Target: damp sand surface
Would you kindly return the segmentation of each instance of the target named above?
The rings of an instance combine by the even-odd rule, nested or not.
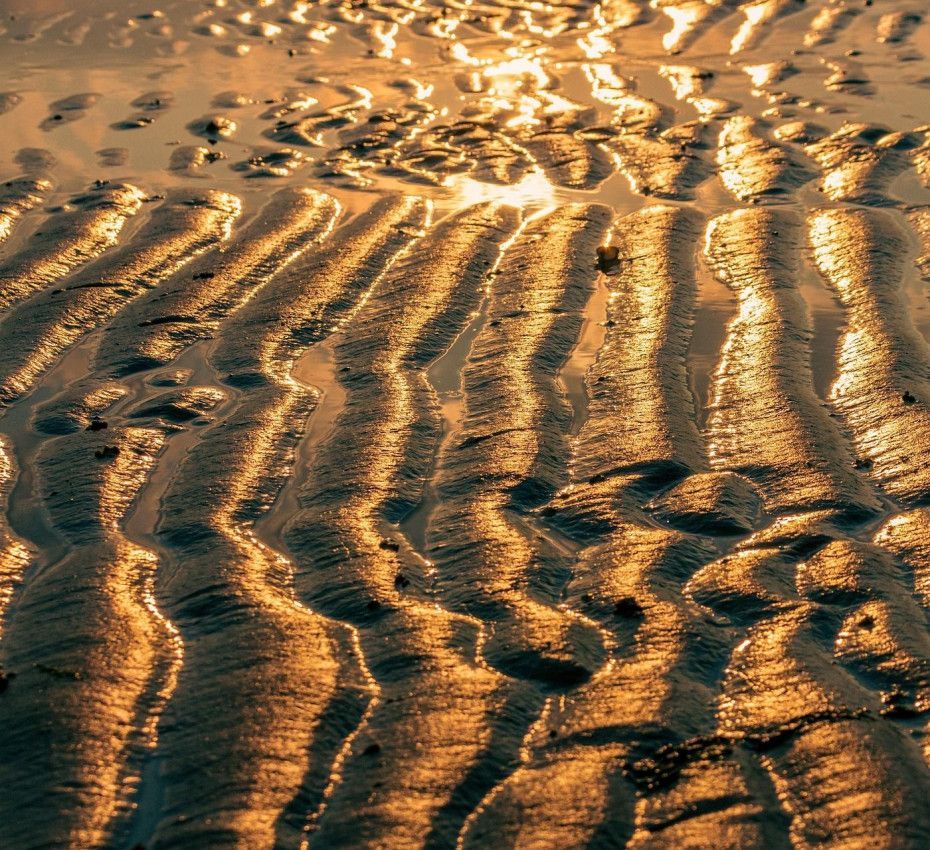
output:
[[[11,850],[210,850],[681,848],[895,850],[930,847],[930,13],[919,0],[573,0],[567,2],[388,0],[173,0],[160,4],[8,0],[0,16],[0,847]]]

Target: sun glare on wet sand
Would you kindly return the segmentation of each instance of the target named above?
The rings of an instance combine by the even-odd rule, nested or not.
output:
[[[5,0],[0,18],[0,850],[814,850],[924,850],[930,846],[930,22],[926,0],[237,0]]]

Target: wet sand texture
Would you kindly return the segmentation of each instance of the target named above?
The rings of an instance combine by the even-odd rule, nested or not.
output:
[[[919,0],[443,0],[172,0],[146,9],[115,0],[8,0],[0,14],[0,849],[39,850],[924,850],[930,843],[930,14]]]

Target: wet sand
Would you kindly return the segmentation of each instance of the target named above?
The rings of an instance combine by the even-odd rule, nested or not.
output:
[[[930,846],[930,13],[919,0],[577,0],[550,4],[520,0],[180,0],[138,9],[117,1],[8,0],[0,17],[0,751],[0,846],[5,850],[328,850],[646,848],[916,850]]]

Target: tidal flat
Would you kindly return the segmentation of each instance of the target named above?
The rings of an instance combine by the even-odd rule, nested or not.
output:
[[[930,13],[925,0],[439,0],[3,0],[0,4],[0,850],[927,850],[930,838]]]

